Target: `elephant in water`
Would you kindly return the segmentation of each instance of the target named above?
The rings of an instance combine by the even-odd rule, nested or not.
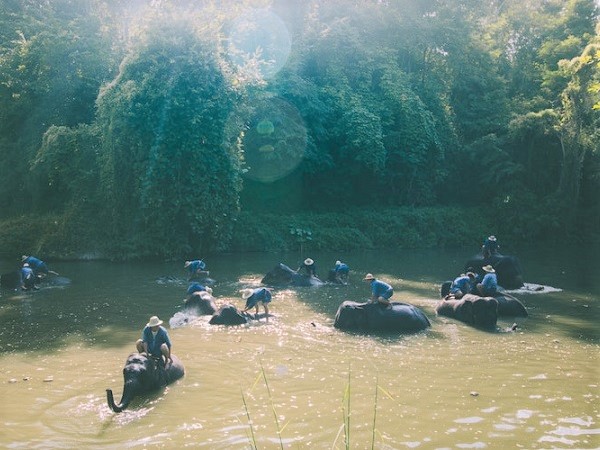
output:
[[[524,305],[515,297],[502,290],[500,290],[492,297],[498,301],[498,317],[527,317],[528,313]],[[449,293],[452,282],[451,281],[447,281],[442,284],[440,292],[442,298],[445,298]]]
[[[516,289],[520,288],[524,285],[520,263],[516,257],[495,253],[485,259],[482,254],[476,255],[465,263],[465,271],[472,270],[479,274],[484,273],[481,267],[488,265],[492,265],[496,273],[498,284],[507,289]]]
[[[295,286],[319,286],[325,283],[317,277],[305,275],[293,270],[283,263],[280,263],[276,266],[263,277],[261,283],[265,285],[276,286],[286,286],[290,285]]]
[[[132,353],[127,359],[123,370],[124,384],[123,392],[121,400],[119,404],[115,404],[112,390],[106,389],[108,405],[112,411],[118,413],[124,411],[135,396],[146,393],[159,389],[183,377],[185,372],[183,364],[175,355],[171,355],[173,362],[165,368],[162,361],[147,356],[141,353]]]
[[[248,315],[239,311],[235,306],[228,304],[223,306],[215,313],[214,313],[209,322],[209,324],[218,325],[239,325],[244,324],[248,322]]]
[[[430,326],[430,322],[426,315],[418,308],[409,304],[397,302],[391,302],[389,307],[376,303],[360,303],[352,301],[344,301],[338,308],[335,319],[334,327],[343,330],[354,330],[372,332],[385,332],[412,333],[424,330]]]
[[[492,297],[481,297],[471,294],[466,294],[460,300],[452,299],[443,299],[436,307],[436,312],[438,315],[453,318],[474,326],[487,329],[492,329],[496,327],[498,315],[498,301]]]
[[[187,312],[192,312],[196,315],[213,315],[217,310],[217,308],[214,299],[210,293],[205,291],[198,291],[191,294],[188,298],[184,300],[184,305],[183,310]]]

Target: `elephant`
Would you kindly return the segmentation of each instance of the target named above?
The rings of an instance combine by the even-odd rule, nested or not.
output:
[[[235,306],[228,304],[221,306],[217,312],[213,314],[213,315],[209,321],[209,324],[216,325],[237,325],[246,324],[248,321],[248,315],[238,310]]]
[[[29,289],[36,289],[44,287],[57,287],[69,285],[72,281],[68,278],[60,276],[51,273],[50,275],[44,276],[36,276],[33,284]],[[0,275],[0,287],[5,289],[14,290],[18,289],[21,285],[21,274],[19,270],[13,271]]]
[[[465,271],[470,269],[479,274],[483,273],[482,267],[486,265],[492,265],[495,270],[497,276],[498,284],[507,289],[516,289],[520,288],[524,285],[521,267],[519,261],[515,256],[503,255],[499,253],[495,253],[486,258],[481,254],[476,255],[465,263]]]
[[[123,370],[124,386],[121,401],[117,406],[114,401],[112,389],[106,389],[108,405],[112,411],[119,413],[126,409],[133,398],[140,394],[147,393],[161,388],[183,377],[185,372],[184,366],[177,356],[171,355],[173,362],[166,367],[162,361],[153,357],[149,357],[143,353],[133,353],[128,356]]]
[[[16,270],[11,272],[0,275],[0,287],[12,290],[16,289],[20,286],[21,282],[21,278],[20,271],[16,271]]]
[[[444,299],[436,306],[435,310],[438,315],[456,319],[479,328],[492,329],[496,327],[498,315],[498,301],[492,297],[481,297],[471,294],[466,294],[460,300],[450,299]]]
[[[213,297],[208,292],[204,291],[198,291],[191,294],[188,298],[184,300],[184,305],[183,310],[187,312],[193,312],[197,315],[213,315],[217,310],[217,308]]]
[[[424,330],[431,325],[429,320],[425,314],[418,308],[409,304],[398,302],[391,302],[389,307],[376,303],[361,303],[347,300],[340,305],[337,311],[335,318],[334,327],[343,330],[354,330],[370,332],[385,332],[412,333]]]
[[[527,317],[528,313],[524,305],[515,297],[500,289],[493,297],[498,303],[498,317]],[[442,284],[440,291],[441,297],[444,298],[449,294],[450,287],[452,283],[451,281],[447,281]]]
[[[319,286],[325,283],[317,277],[299,273],[282,263],[280,263],[276,266],[264,276],[261,282],[262,284],[274,286],[285,286],[289,285],[296,286]]]

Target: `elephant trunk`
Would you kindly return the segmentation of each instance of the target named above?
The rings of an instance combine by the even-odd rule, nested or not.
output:
[[[125,384],[123,394],[121,400],[119,404],[115,404],[114,399],[113,393],[111,389],[106,389],[107,397],[107,402],[110,409],[115,413],[119,413],[126,409],[134,396],[134,391],[133,387],[129,384]]]

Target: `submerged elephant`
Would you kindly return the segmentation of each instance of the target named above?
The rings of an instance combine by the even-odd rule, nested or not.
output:
[[[492,265],[496,273],[498,284],[507,289],[518,289],[524,285],[520,263],[516,257],[507,255],[503,255],[499,253],[495,253],[485,259],[481,254],[476,255],[465,263],[465,271],[471,269],[480,274],[484,273],[482,267],[488,265]]]
[[[285,286],[289,285],[296,286],[319,286],[325,283],[317,277],[313,276],[309,276],[295,271],[283,263],[280,263],[276,266],[264,276],[261,282],[263,284],[273,286]]]
[[[184,305],[183,310],[187,312],[192,312],[196,315],[213,315],[217,310],[217,308],[214,299],[210,293],[205,291],[198,291],[191,294],[188,298],[184,300]]]
[[[221,306],[218,311],[214,313],[209,322],[209,324],[218,325],[239,325],[244,324],[248,322],[248,315],[238,310],[235,306],[228,304]]]
[[[452,299],[443,299],[436,307],[436,313],[439,315],[453,318],[477,327],[489,329],[496,327],[498,315],[498,300],[492,297],[481,297],[471,294],[466,294],[460,300]]]
[[[123,369],[124,385],[122,397],[119,405],[115,404],[112,390],[106,389],[108,405],[112,411],[118,413],[126,409],[133,398],[141,394],[150,392],[161,388],[183,377],[185,372],[183,364],[175,355],[171,355],[173,362],[165,368],[162,362],[153,358],[140,353],[132,353],[127,359]]]
[[[382,332],[412,333],[420,331],[430,327],[430,322],[426,315],[418,308],[409,304],[397,302],[391,302],[389,307],[376,303],[362,303],[351,301],[344,301],[338,308],[335,319],[334,327],[343,330],[352,330]]]
[[[524,305],[515,297],[500,289],[493,297],[498,303],[498,317],[527,317],[528,313]],[[445,298],[449,293],[452,282],[451,281],[447,281],[442,284],[440,291],[441,297]]]

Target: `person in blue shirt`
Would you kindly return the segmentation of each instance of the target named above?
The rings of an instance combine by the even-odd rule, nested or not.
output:
[[[494,269],[491,265],[487,265],[481,268],[486,272],[481,282],[476,285],[478,293],[482,296],[486,297],[489,296],[494,296],[497,292],[497,288],[498,286],[497,281],[497,277]]]
[[[299,273],[304,273],[309,277],[313,276],[317,278],[316,266],[315,261],[310,258],[306,258],[296,271]]]
[[[378,280],[370,273],[368,273],[363,280],[369,282],[370,282],[372,295],[371,294],[370,302],[373,303],[378,302],[383,305],[388,306],[390,305],[390,299],[393,294],[393,289],[391,285],[382,281]]]
[[[173,361],[171,356],[172,346],[168,332],[162,325],[163,321],[158,318],[158,316],[152,316],[142,332],[142,338],[136,342],[136,346],[138,353],[146,353],[146,355],[159,359],[167,368]]]
[[[195,276],[204,272],[206,268],[206,263],[202,260],[192,260],[190,261],[185,261],[184,266],[185,269],[187,269],[189,275],[189,279],[191,279]]]
[[[335,264],[334,271],[335,280],[340,283],[342,284],[346,284],[348,283],[349,273],[350,268],[347,264],[343,263],[339,260],[337,260]]]
[[[36,278],[34,273],[28,263],[24,263],[20,271],[20,285],[21,289],[26,290],[30,289],[35,288],[35,282]]]
[[[462,274],[453,280],[449,293],[445,298],[451,298],[460,299],[466,294],[472,293],[474,291],[476,283],[476,277],[474,273],[469,271],[465,274]]]
[[[188,296],[194,295],[194,294],[198,292],[205,291],[212,295],[212,289],[199,283],[191,283],[188,288],[187,291]]]
[[[265,311],[266,320],[268,323],[269,312],[268,305],[271,301],[272,297],[271,292],[266,288],[259,288],[253,289],[250,288],[241,290],[242,298],[246,300],[245,309],[241,312],[245,312],[252,308],[256,308],[256,312],[255,316],[258,321],[259,304],[263,304],[262,305]]]
[[[497,239],[493,234],[485,239],[482,248],[482,254],[484,258],[488,258],[493,255],[498,253],[499,245]]]
[[[35,276],[41,276],[39,277],[47,276],[50,272],[45,262],[33,256],[22,255],[22,263],[27,265],[32,269]],[[56,272],[51,272],[54,273]]]

